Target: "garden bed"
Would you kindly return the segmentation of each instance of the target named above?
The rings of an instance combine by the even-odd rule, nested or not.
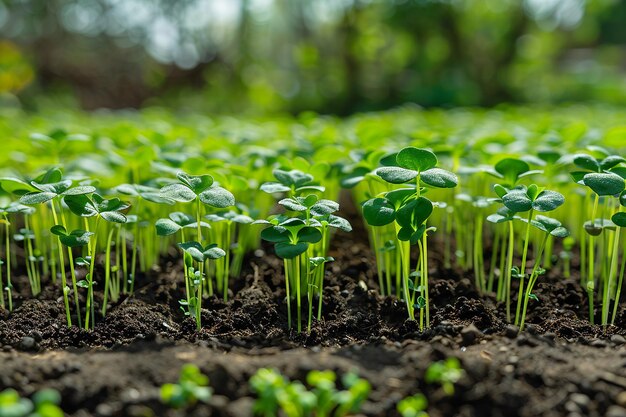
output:
[[[246,382],[259,367],[274,367],[293,379],[302,379],[310,369],[331,369],[341,373],[355,370],[372,384],[372,393],[362,412],[368,416],[392,416],[398,400],[419,391],[428,395],[430,416],[491,416],[626,415],[626,342],[620,315],[618,327],[591,326],[585,318],[585,294],[575,278],[565,280],[557,276],[543,277],[536,292],[539,299],[530,310],[527,330],[519,336],[515,327],[506,323],[503,307],[492,297],[479,297],[468,274],[445,269],[432,250],[431,277],[432,328],[420,333],[416,322],[407,321],[404,303],[392,297],[381,297],[377,294],[374,260],[362,229],[358,228],[353,234],[337,234],[330,254],[340,261],[330,266],[324,293],[323,322],[315,322],[310,334],[288,331],[281,259],[259,252],[246,258],[242,279],[231,283],[234,296],[226,303],[216,296],[205,302],[202,331],[195,332],[195,322],[180,312],[177,300],[182,298],[182,266],[176,256],[162,259],[162,265],[139,279],[135,294],[116,303],[92,331],[66,327],[61,292],[50,287],[37,298],[23,297],[13,314],[0,320],[0,339],[4,345],[0,357],[0,385],[13,387],[26,394],[44,387],[57,388],[63,397],[62,409],[71,416],[122,416],[175,415],[251,416],[252,394]],[[175,380],[182,363],[196,363],[209,377],[215,393],[209,405],[198,405],[188,413],[165,408],[159,401],[159,385]],[[465,372],[452,397],[445,396],[440,387],[424,383],[424,372],[431,362],[451,357],[459,358]]]

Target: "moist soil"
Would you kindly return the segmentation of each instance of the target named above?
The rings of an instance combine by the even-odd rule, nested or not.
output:
[[[303,380],[310,369],[331,369],[341,374],[352,370],[371,382],[372,392],[361,413],[365,416],[398,416],[394,406],[402,398],[421,391],[428,397],[430,417],[451,416],[626,416],[626,345],[625,316],[619,313],[616,326],[605,328],[588,324],[587,298],[576,277],[568,279],[549,273],[541,278],[534,292],[539,300],[530,303],[526,329],[521,334],[505,320],[505,307],[490,294],[480,296],[473,287],[471,273],[443,268],[441,261],[442,245],[433,244],[430,255],[431,327],[421,332],[417,322],[407,320],[405,305],[394,297],[381,297],[378,292],[375,262],[362,227],[349,234],[336,234],[330,255],[338,260],[327,267],[322,321],[314,321],[311,333],[288,331],[282,261],[274,256],[269,245],[246,259],[241,278],[231,283],[229,302],[217,296],[204,300],[201,331],[179,308],[178,300],[183,298],[182,266],[175,252],[162,258],[161,266],[137,278],[135,295],[110,303],[106,318],[99,317],[92,332],[66,326],[61,292],[48,282],[43,293],[34,298],[28,294],[26,277],[16,277],[17,306],[12,314],[0,313],[0,390],[11,386],[26,396],[42,388],[55,388],[62,394],[62,408],[70,416],[251,416],[254,397],[246,381],[261,367],[274,367],[290,378]],[[159,386],[176,380],[182,363],[195,363],[210,379],[214,392],[211,402],[180,411],[168,409],[159,403]],[[450,357],[458,357],[465,372],[452,395],[446,395],[440,386],[424,382],[425,369],[433,362]]]

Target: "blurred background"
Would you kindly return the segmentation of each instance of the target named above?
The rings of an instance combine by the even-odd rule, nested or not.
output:
[[[138,107],[156,105],[240,114],[313,111],[341,115],[362,111],[385,109],[409,102],[425,106],[491,106],[500,103],[556,103],[576,101],[599,101],[614,104],[626,104],[626,1],[615,0],[0,0],[0,102],[30,109],[63,105],[87,109]]]

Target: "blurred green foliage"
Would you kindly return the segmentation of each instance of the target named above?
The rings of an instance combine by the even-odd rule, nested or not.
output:
[[[42,91],[49,97],[54,92],[76,97],[85,108],[118,107],[163,104],[229,112],[266,112],[314,110],[325,113],[346,114],[358,111],[381,109],[411,101],[426,106],[491,105],[503,102],[529,102],[597,101],[626,104],[625,64],[623,50],[626,45],[626,1],[615,0],[235,0],[0,0],[0,36],[19,46],[38,75],[36,81],[19,93],[23,103],[38,105]]]

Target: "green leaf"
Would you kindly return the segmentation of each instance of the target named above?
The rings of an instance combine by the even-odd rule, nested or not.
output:
[[[432,152],[427,150],[413,147],[406,147],[399,152],[396,157],[396,161],[400,167],[419,172],[425,171],[435,167],[438,161],[436,155]]]
[[[335,212],[339,210],[339,204],[331,200],[326,199],[322,199],[317,202],[311,206],[311,213],[315,216],[325,216]]]
[[[620,227],[626,227],[626,212],[618,212],[613,215],[611,219],[614,224]]]
[[[376,169],[375,174],[387,182],[394,184],[400,184],[405,183],[412,180],[416,178],[419,173],[417,171],[405,169],[400,167],[384,167]]]
[[[261,233],[261,238],[264,240],[275,243],[291,241],[290,240],[291,235],[287,229],[283,229],[281,230],[276,227],[272,226],[262,230]]]
[[[363,204],[363,215],[368,224],[372,226],[383,226],[392,223],[395,219],[395,208],[386,198],[375,198],[367,201]]]
[[[195,194],[197,195],[204,191],[212,185],[214,180],[212,176],[208,175],[192,176],[187,174],[183,172],[179,172],[177,175],[178,179]]]
[[[166,198],[174,200],[178,202],[189,202],[194,201],[197,197],[193,190],[185,185],[176,183],[164,186],[160,191],[160,196]]]
[[[502,176],[509,185],[513,185],[517,182],[519,177],[530,170],[530,166],[526,162],[519,159],[511,158],[505,158],[496,163],[495,168],[496,172],[502,175]]]
[[[456,175],[448,171],[438,168],[433,168],[422,172],[420,178],[423,182],[433,187],[440,188],[455,188],[458,184],[458,179]]]
[[[212,260],[221,258],[225,256],[226,252],[215,244],[210,244],[212,245],[209,245],[204,249],[203,254],[206,259],[210,259]]]
[[[623,178],[616,174],[608,172],[604,173],[592,173],[586,174],[583,178],[584,184],[593,190],[597,194],[600,196],[616,195],[621,193],[625,188],[625,182]]]
[[[58,196],[53,192],[30,192],[20,197],[19,203],[27,205],[34,205],[47,202]]]
[[[600,162],[600,166],[602,170],[608,170],[612,168],[621,163],[625,163],[626,161],[623,157],[616,155],[610,155],[604,159]]]
[[[217,186],[213,186],[206,190],[202,192],[199,196],[200,200],[205,204],[215,207],[220,208],[224,208],[235,205],[235,199],[232,193],[225,189],[221,187]]]
[[[564,204],[565,200],[563,195],[554,191],[546,190],[542,191],[532,203],[532,208],[537,211],[544,212],[552,211],[553,210]]]
[[[68,189],[61,194],[63,195],[77,195],[94,193],[96,190],[96,188],[92,186],[79,186]]]
[[[344,218],[338,216],[330,215],[328,219],[328,225],[331,227],[339,229],[345,232],[350,232],[352,231],[352,227],[349,222],[349,221]]]
[[[73,213],[79,216],[86,217],[90,217],[94,216],[98,214],[98,212],[91,200],[87,195],[83,194],[79,195],[69,195],[64,197],[63,200],[70,210]]]
[[[118,223],[126,223],[127,220],[125,215],[121,213],[114,211],[106,211],[100,213],[101,218],[109,222]]]
[[[180,230],[182,227],[175,222],[169,219],[162,218],[157,220],[155,224],[156,231],[158,236],[168,236],[174,234]]]
[[[299,201],[293,198],[286,198],[281,200],[277,203],[289,210],[299,212],[303,212],[307,210],[307,207],[299,202]]]
[[[426,221],[433,211],[433,205],[426,197],[420,197],[406,203],[397,210],[396,215],[396,220],[399,225],[403,227],[409,227],[416,229]]]
[[[291,188],[282,184],[275,182],[268,182],[261,185],[260,189],[265,192],[268,193],[272,194],[277,193],[281,193],[291,191]]]
[[[508,190],[503,186],[499,184],[495,184],[493,187],[494,192],[501,198],[508,193]]]
[[[573,159],[574,164],[580,168],[586,169],[591,171],[598,172],[601,170],[600,165],[596,159],[589,155],[585,154],[576,154]]]
[[[81,247],[86,245],[89,243],[90,239],[94,234],[93,232],[83,231],[85,230],[76,229],[78,230],[74,230],[69,234],[64,235],[59,237],[59,239],[63,245],[73,248],[76,247]]]
[[[63,236],[67,234],[66,228],[64,226],[60,225],[53,225],[50,230],[52,234],[59,236]]]
[[[178,243],[178,245],[183,251],[187,253],[197,262],[204,262],[205,258],[203,253],[204,249],[200,243],[193,241],[189,241],[191,242]]]
[[[532,208],[532,201],[527,194],[525,190],[516,189],[510,191],[505,195],[502,198],[503,203],[507,208],[516,213],[528,211]]]
[[[297,238],[298,242],[317,243],[322,239],[322,235],[320,231],[313,227],[304,227],[298,231]]]
[[[275,245],[275,251],[277,256],[284,259],[292,259],[303,253],[307,251],[309,244],[305,242],[301,242],[294,244],[287,242],[280,242]]]

